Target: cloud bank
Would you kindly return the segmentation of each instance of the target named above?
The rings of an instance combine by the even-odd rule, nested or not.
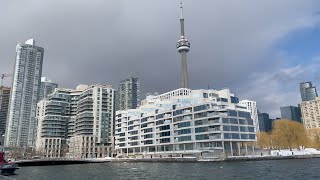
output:
[[[99,0],[88,1],[80,0],[59,1],[55,0],[42,1],[38,0],[32,0],[27,2],[7,1],[0,6],[0,21],[2,25],[0,29],[0,73],[12,73],[15,54],[15,47],[18,42],[23,42],[30,38],[35,38],[38,45],[45,48],[43,74],[58,83],[62,87],[74,88],[78,83],[104,83],[111,84],[117,87],[119,81],[131,75],[140,77],[143,98],[146,92],[164,92],[178,88],[180,84],[180,58],[175,48],[175,44],[179,37],[179,1],[165,0],[161,1],[151,0],[111,0],[107,1]],[[188,55],[188,63],[190,83],[192,89],[212,87],[217,88],[228,86],[241,98],[256,100],[261,111],[270,113],[274,116],[279,115],[279,105],[297,104],[299,100],[298,84],[300,80],[316,77],[309,71],[315,64],[292,63],[290,54],[283,55],[282,49],[277,48],[277,43],[284,41],[287,36],[300,29],[317,27],[319,23],[318,13],[320,2],[315,0],[284,0],[280,2],[276,0],[260,1],[248,0],[227,2],[207,0],[198,1],[184,0],[185,12],[186,34],[191,43],[191,50]]]

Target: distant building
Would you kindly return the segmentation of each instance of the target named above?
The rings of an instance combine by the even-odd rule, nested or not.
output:
[[[284,119],[296,121],[302,123],[301,118],[301,109],[299,107],[291,106],[283,106],[285,107],[280,107],[281,114],[281,118]]]
[[[52,94],[46,99],[41,100],[38,104],[38,122],[37,145],[37,151],[42,153],[44,157],[59,157],[64,156],[63,152],[69,151],[68,157],[77,158],[92,158],[110,156],[112,153],[114,117],[115,113],[114,101],[115,97],[115,90],[108,85],[93,85],[89,86],[85,85],[81,85],[75,90],[56,88]]]
[[[259,113],[258,116],[259,125],[260,131],[269,132],[272,130],[272,121],[269,117],[269,114],[265,113]]]
[[[53,93],[54,89],[58,87],[58,84],[53,82],[45,77],[42,77],[41,80],[41,86],[39,96],[39,101],[45,98],[50,94]]]
[[[9,105],[10,93],[10,88],[6,87],[0,87],[0,145],[3,146],[3,137],[2,137],[5,133],[7,118]]]
[[[301,102],[301,110],[303,121],[305,128],[309,129],[316,128],[320,128],[320,105],[319,107],[320,101],[320,97],[316,97],[315,100]]]
[[[253,119],[256,130],[257,131],[261,130],[260,129],[259,126],[258,117],[258,113],[257,106],[255,101],[246,100],[242,100],[239,102],[242,106],[243,104],[250,112],[252,120]]]
[[[310,82],[303,82],[301,83],[300,84],[300,89],[301,97],[302,101],[306,101],[315,100],[316,96],[317,98],[318,96],[317,92],[316,87],[312,86],[312,83]]]
[[[17,45],[16,50],[16,56],[13,77],[12,91],[11,93],[9,109],[8,119],[6,127],[5,146],[10,147],[32,147],[35,145],[36,133],[36,108],[39,97],[40,86],[41,82],[42,68],[44,49],[42,47],[36,46],[34,39],[28,39],[25,43]]]
[[[184,88],[180,88],[157,96],[149,96],[141,102],[141,106],[136,109],[132,109],[117,111],[115,125],[115,150],[118,156],[143,155],[146,157],[158,157],[179,156],[183,155],[190,156],[205,155],[210,154],[210,156],[233,155],[240,155],[247,154],[248,147],[246,142],[256,142],[256,133],[250,113],[244,106],[237,103],[236,99],[229,89],[217,90],[209,89],[211,90],[192,90]]]
[[[126,79],[121,81],[119,85],[119,87],[117,91],[117,110],[133,109],[137,108],[139,104],[140,84],[139,80],[138,78],[130,77]]]

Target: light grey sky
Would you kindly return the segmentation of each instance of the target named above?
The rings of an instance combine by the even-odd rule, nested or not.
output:
[[[60,87],[74,88],[80,83],[90,84],[97,83],[111,84],[116,88],[120,80],[132,75],[140,78],[143,98],[146,92],[164,92],[179,88],[180,82],[180,56],[176,51],[175,44],[179,37],[179,1],[175,0],[68,0],[38,0],[20,1],[14,0],[1,2],[0,9],[0,40],[0,73],[12,73],[17,43],[25,41],[30,38],[35,38],[37,45],[45,48],[43,75],[58,83]],[[320,1],[314,0],[265,0],[261,1],[251,0],[184,0],[184,12],[186,28],[186,34],[191,43],[191,50],[188,55],[188,64],[190,83],[192,89],[212,87],[218,89],[227,86],[241,99],[248,99],[257,101],[260,111],[269,113],[273,116],[279,116],[279,107],[283,105],[295,104],[300,101],[298,86],[298,81],[307,80],[311,69],[316,73],[315,64],[291,64],[292,57],[276,47],[278,43],[282,41],[290,34],[300,29],[313,28],[319,25],[319,18],[316,14],[319,10]],[[320,58],[315,57],[315,61]]]

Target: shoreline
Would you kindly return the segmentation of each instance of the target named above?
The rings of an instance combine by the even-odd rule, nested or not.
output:
[[[236,156],[228,157],[224,159],[212,158],[205,158],[201,159],[193,158],[126,158],[104,159],[106,158],[98,159],[56,159],[34,160],[22,160],[13,162],[19,165],[19,167],[28,166],[42,166],[63,165],[80,164],[103,163],[124,163],[128,162],[133,163],[145,162],[152,163],[165,163],[169,162],[180,163],[185,163],[218,162],[233,162],[250,161],[254,161],[277,160],[299,159],[320,158],[320,155],[296,155],[292,156]]]

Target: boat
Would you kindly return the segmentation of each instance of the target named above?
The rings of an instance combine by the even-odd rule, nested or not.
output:
[[[13,175],[15,174],[15,170],[19,169],[18,164],[15,163],[10,161],[11,160],[7,161],[4,158],[4,152],[0,152],[0,165],[1,175]]]

